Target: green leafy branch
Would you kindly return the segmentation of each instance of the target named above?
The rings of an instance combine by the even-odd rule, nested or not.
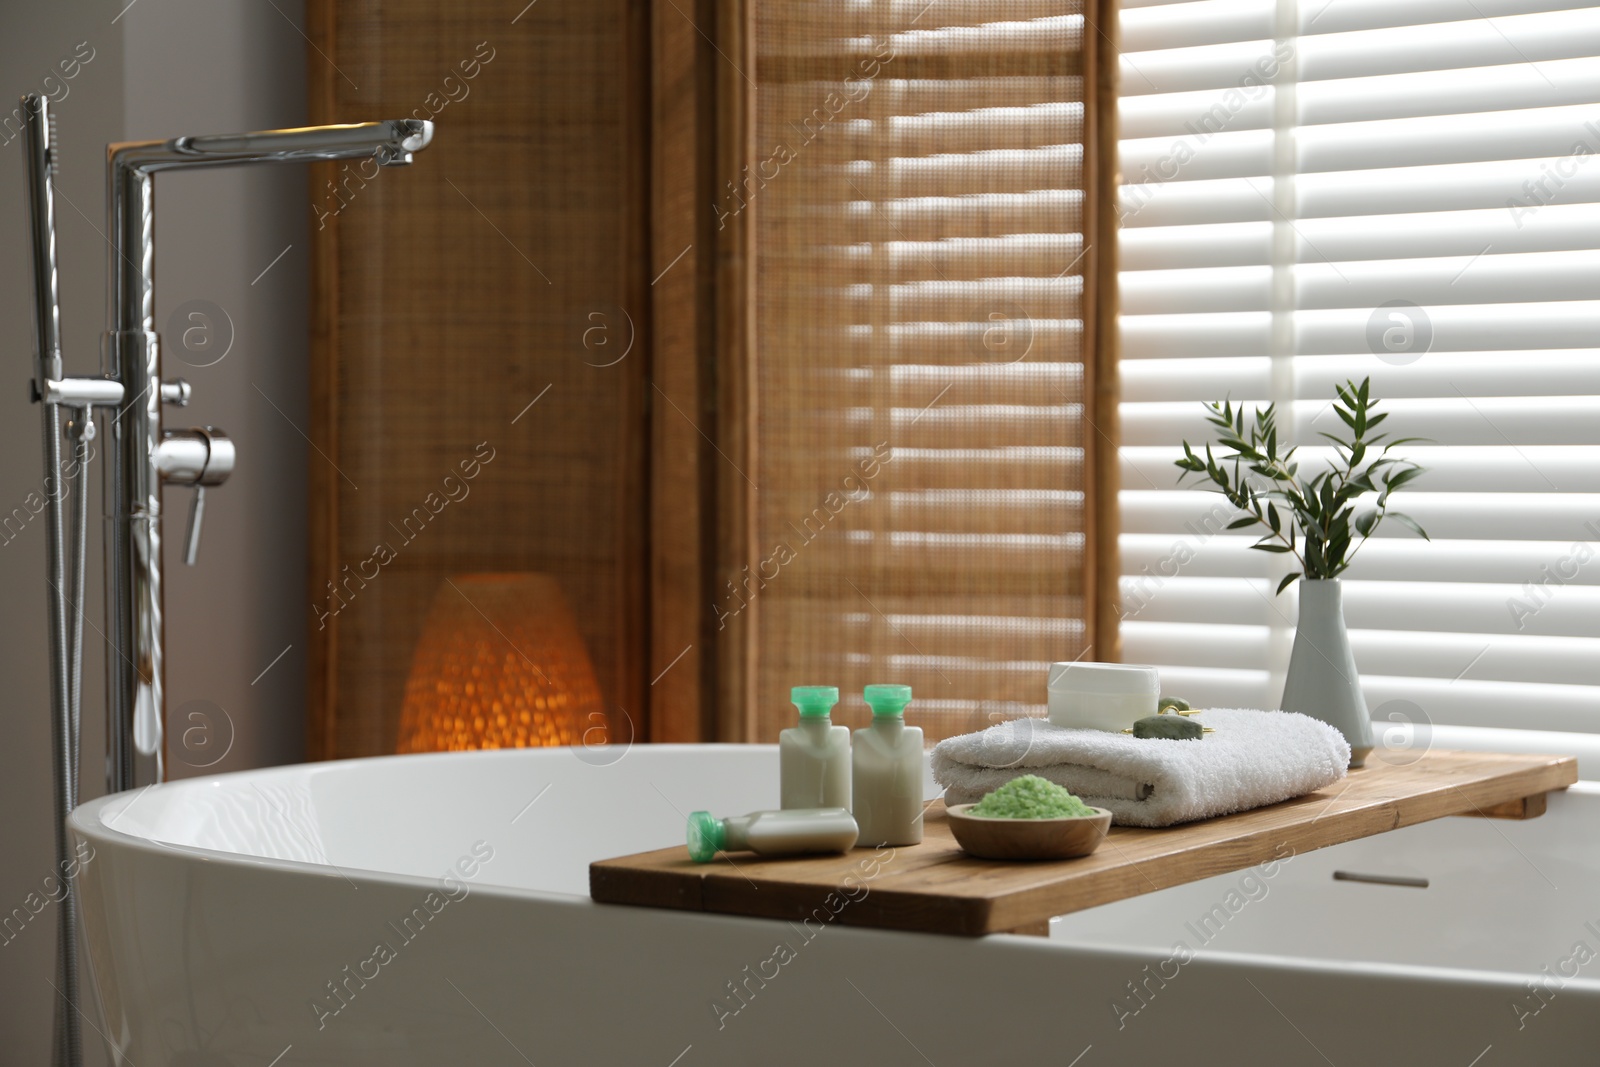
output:
[[[1348,569],[1358,550],[1387,518],[1428,539],[1428,535],[1413,518],[1390,508],[1391,495],[1423,474],[1424,467],[1389,455],[1393,448],[1424,439],[1409,437],[1387,440],[1388,434],[1371,432],[1386,420],[1388,413],[1375,413],[1378,402],[1370,398],[1370,377],[1358,385],[1352,381],[1336,387],[1337,399],[1333,409],[1348,429],[1349,439],[1325,431],[1320,434],[1334,445],[1337,461],[1309,477],[1300,476],[1295,446],[1280,453],[1275,404],[1249,414],[1227,401],[1206,404],[1207,420],[1218,432],[1218,444],[1229,452],[1218,459],[1209,443],[1204,446],[1204,459],[1184,440],[1179,485],[1191,474],[1200,474],[1243,515],[1229,524],[1228,530],[1260,525],[1266,531],[1251,548],[1269,553],[1294,555],[1301,569],[1285,576],[1276,589],[1280,593],[1302,575],[1309,579],[1333,579]],[[1358,509],[1357,501],[1375,492],[1376,504]]]

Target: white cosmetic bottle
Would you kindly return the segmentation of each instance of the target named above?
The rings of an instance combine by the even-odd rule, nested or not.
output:
[[[850,734],[848,727],[832,725],[830,714],[839,699],[838,688],[826,686],[792,687],[790,698],[800,712],[800,724],[780,732],[780,805],[782,809],[847,808],[852,804]]]
[[[867,685],[863,696],[873,711],[872,725],[854,731],[852,749],[852,810],[860,830],[859,847],[916,845],[923,839],[923,730],[905,724],[902,711],[911,698],[911,687],[902,685]]]
[[[816,853],[844,853],[853,846],[858,836],[857,827],[849,812],[841,808],[821,808],[753,812],[748,815],[719,819],[704,811],[693,812],[688,818],[687,843],[691,859],[697,863],[710,863],[718,851],[751,851],[764,856],[780,856]]]

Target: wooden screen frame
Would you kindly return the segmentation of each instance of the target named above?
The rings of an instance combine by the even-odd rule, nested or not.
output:
[[[310,291],[308,365],[309,441],[331,455],[339,455],[338,385],[340,232],[336,217],[333,225],[312,231],[309,270]],[[338,754],[335,725],[337,712],[338,625],[310,633],[308,646],[306,759],[330,759]],[[338,523],[341,483],[312,465],[308,469],[308,599],[314,604],[326,583],[336,580],[339,568]],[[306,0],[305,31],[310,50],[334,54],[337,21],[336,0]],[[308,62],[307,120],[314,125],[342,121],[331,117],[337,106],[332,78],[318,63]],[[308,188],[314,193],[337,176],[334,164],[311,164]]]
[[[1086,0],[1084,41],[1086,102],[1085,115],[1085,237],[1092,242],[1085,254],[1086,409],[1084,416],[1093,433],[1086,439],[1086,508],[1090,517],[1086,534],[1087,619],[1089,626],[1089,651],[1085,658],[1103,662],[1121,662],[1120,603],[1120,427],[1118,255],[1117,189],[1119,184],[1117,103],[1120,49],[1117,0]]]
[[[736,578],[753,554],[752,500],[744,474],[752,458],[754,407],[748,364],[751,347],[751,231],[743,214],[719,220],[714,207],[720,174],[737,174],[748,158],[752,117],[742,72],[749,64],[750,10],[746,0],[653,0],[651,8],[652,68],[651,190],[652,278],[652,423],[650,595],[652,676],[649,737],[656,741],[738,741],[747,738],[755,612],[721,622],[711,608],[717,588]]]

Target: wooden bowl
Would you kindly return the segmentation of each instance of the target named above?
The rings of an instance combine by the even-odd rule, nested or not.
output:
[[[1091,815],[1046,819],[990,818],[966,814],[973,804],[962,804],[947,808],[951,831],[956,841],[964,851],[976,857],[1000,860],[1052,860],[1087,856],[1096,849],[1107,833],[1113,814],[1106,809],[1094,808]]]

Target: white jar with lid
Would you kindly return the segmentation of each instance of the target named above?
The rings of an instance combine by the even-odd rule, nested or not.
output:
[[[1050,665],[1048,686],[1048,712],[1050,721],[1058,726],[1120,732],[1131,727],[1137,719],[1157,714],[1160,693],[1158,672],[1154,667],[1118,663],[1062,662]]]

